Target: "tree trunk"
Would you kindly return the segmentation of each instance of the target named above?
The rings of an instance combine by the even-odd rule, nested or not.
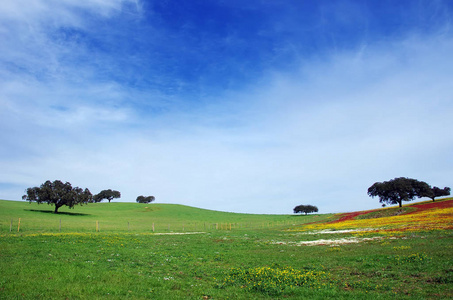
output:
[[[58,209],[62,206],[60,205],[61,206],[56,205],[55,204],[55,208],[54,213],[57,214],[58,214]]]

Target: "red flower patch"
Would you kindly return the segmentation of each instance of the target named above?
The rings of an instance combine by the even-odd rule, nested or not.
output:
[[[453,207],[453,198],[452,200],[448,200],[439,202],[434,202],[419,204],[411,205],[411,207],[416,207],[417,209],[416,211],[408,213],[406,214],[411,214],[420,212],[426,210],[436,208],[442,209],[443,208],[448,208]]]
[[[336,223],[343,222],[343,221],[355,219],[357,216],[370,213],[377,210],[369,210],[367,211],[362,211],[349,213],[345,213],[341,215],[339,219],[329,222],[327,223],[333,224],[331,223]]]

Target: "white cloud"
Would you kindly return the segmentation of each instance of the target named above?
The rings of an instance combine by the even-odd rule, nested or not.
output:
[[[161,95],[128,87],[109,81],[90,80],[90,65],[82,65],[77,70],[81,75],[78,81],[64,72],[51,72],[56,80],[42,80],[26,72],[3,71],[0,76],[7,79],[0,86],[0,125],[5,129],[1,134],[0,182],[26,187],[38,185],[46,180],[60,179],[96,192],[108,188],[121,190],[123,201],[134,201],[138,195],[155,195],[158,202],[172,202],[213,209],[239,212],[288,213],[298,204],[315,204],[324,212],[346,211],[379,207],[379,202],[366,196],[366,189],[375,182],[402,176],[413,177],[437,186],[451,186],[453,139],[449,133],[453,99],[451,88],[453,40],[448,36],[427,37],[415,36],[403,41],[362,46],[355,52],[336,53],[322,60],[302,63],[299,73],[270,74],[266,84],[258,84],[245,91],[221,95],[223,100],[200,108],[178,107],[175,103],[183,103],[185,99],[170,99],[171,106],[161,105]],[[10,36],[20,50],[16,57],[12,47],[0,47],[0,51],[12,61],[21,60],[28,70],[39,70],[53,63],[57,71],[63,53],[69,49],[50,43],[49,54],[34,55],[26,45]],[[7,14],[17,19],[40,20],[52,6],[43,0],[30,3],[34,10],[21,10],[14,16],[18,4],[10,2],[0,5],[0,16]],[[52,2],[63,17],[68,6],[84,5],[83,9],[109,16],[122,7],[121,2],[91,1],[84,4]],[[59,25],[82,26],[82,20],[72,9],[65,13],[72,15],[56,21]],[[48,44],[47,36],[30,34],[24,38],[32,42],[30,48]],[[0,198],[19,199],[23,190],[3,189]],[[134,106],[151,100],[153,109],[141,111],[144,105]]]
[[[141,7],[136,0],[87,0],[83,1],[73,0],[4,0],[0,5],[0,15],[2,19],[9,21],[17,21],[28,24],[36,24],[49,22],[55,26],[81,26],[85,21],[81,18],[83,13],[90,12],[94,14],[98,14],[104,17],[108,17],[116,13],[126,6],[132,4],[137,8]]]
[[[55,0],[44,1],[40,0],[8,0],[0,2],[0,37],[3,41],[0,45],[0,61],[1,65],[0,78],[13,79],[18,75],[21,81],[26,76],[44,81],[63,81],[72,80],[75,84],[82,78],[96,78],[91,67],[99,62],[94,58],[90,57],[91,51],[83,40],[85,32],[92,31],[93,27],[98,26],[97,21],[108,18],[112,18],[128,11],[135,13],[138,18],[140,14],[140,7],[134,0],[115,0],[111,1],[95,0],[79,1],[67,0],[63,1]],[[85,68],[80,68],[79,58],[85,60]]]

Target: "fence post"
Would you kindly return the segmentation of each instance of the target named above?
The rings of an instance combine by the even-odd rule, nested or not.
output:
[[[153,221],[152,226],[152,230],[154,234],[155,231],[155,226]]]
[[[18,230],[17,230],[19,233],[20,229],[20,224],[21,218],[19,218],[18,225]]]

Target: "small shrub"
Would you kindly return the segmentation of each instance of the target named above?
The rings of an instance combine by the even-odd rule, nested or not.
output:
[[[419,264],[429,262],[431,259],[426,254],[422,253],[413,253],[415,254],[406,255],[402,256],[398,255],[394,257],[394,259],[395,263],[399,265],[406,264],[412,264],[417,263]]]
[[[235,268],[231,269],[229,274],[223,281],[222,286],[240,286],[240,288],[269,295],[280,295],[286,292],[290,292],[299,287],[306,287],[316,289],[320,289],[330,287],[329,283],[330,279],[329,274],[323,271],[317,271],[313,270],[309,271],[302,271],[293,269],[289,267],[282,269],[276,269],[268,267],[259,267],[247,269]]]
[[[393,247],[393,249],[398,251],[399,250],[404,250],[411,249],[411,247],[409,246],[400,246],[398,247]]]

